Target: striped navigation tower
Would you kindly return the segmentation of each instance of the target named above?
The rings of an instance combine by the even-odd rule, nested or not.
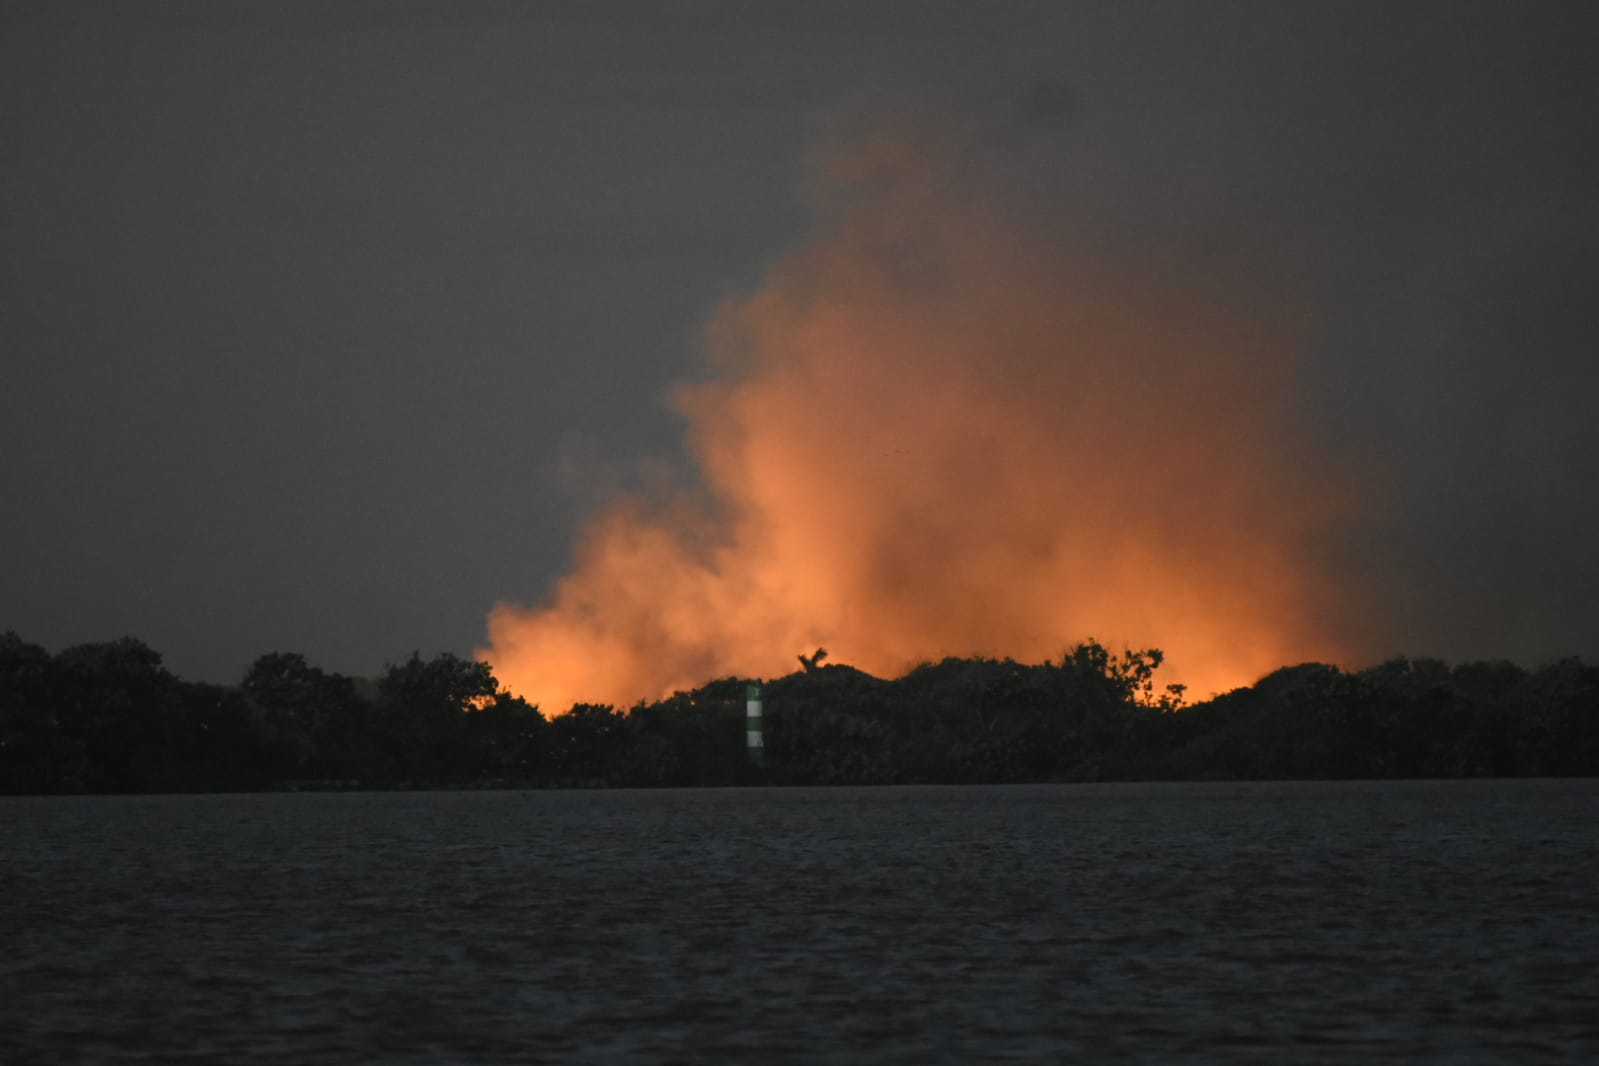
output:
[[[760,687],[756,684],[748,684],[747,689],[747,748],[752,762],[758,766],[764,766],[764,750],[761,721],[762,709]]]

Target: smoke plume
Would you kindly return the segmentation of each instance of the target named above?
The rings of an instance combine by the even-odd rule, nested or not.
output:
[[[721,308],[707,334],[709,379],[678,391],[697,474],[690,487],[624,497],[591,519],[569,573],[540,607],[496,606],[484,655],[509,687],[555,712],[579,700],[625,703],[729,676],[788,673],[797,654],[825,644],[834,659],[886,676],[947,654],[1051,658],[1081,638],[1165,650],[1172,675],[1200,695],[1247,683],[1284,662],[1342,654],[1324,616],[1332,592],[1313,563],[1319,534],[1349,505],[1349,491],[1310,465],[1291,425],[1295,334],[1286,316],[1254,315],[1067,245],[1025,209],[1030,191],[1003,159],[1035,152],[1013,126],[933,130],[881,119],[866,129],[840,130],[815,167],[816,236],[772,266],[759,292]]]

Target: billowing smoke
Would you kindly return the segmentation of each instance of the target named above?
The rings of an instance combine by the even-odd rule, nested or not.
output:
[[[721,308],[707,334],[709,378],[677,393],[697,470],[679,486],[622,498],[591,519],[569,573],[540,607],[497,606],[483,654],[510,688],[556,712],[579,700],[629,703],[731,674],[772,676],[795,668],[795,655],[826,646],[832,659],[888,676],[939,656],[981,654],[1042,661],[1082,638],[1165,650],[1171,676],[1200,696],[1246,683],[1287,662],[1347,655],[1337,630],[1353,591],[1327,578],[1320,553],[1359,499],[1358,488],[1303,447],[1295,413],[1299,327],[1293,312],[1170,272],[1158,251],[1116,256],[1083,215],[1055,210],[1061,190],[1044,177],[1069,175],[1068,94],[1046,86],[981,121],[926,123],[892,107],[838,127],[815,165],[813,238],[773,264],[757,293]]]
[[[951,653],[1045,659],[1081,638],[1166,650],[1170,671],[1199,697],[1306,658],[1361,665],[1395,654],[1521,660],[1599,654],[1599,565],[1592,547],[1599,520],[1599,303],[1599,140],[1587,133],[1599,96],[1592,5],[1447,4],[1371,12],[1347,5],[1060,8],[999,61],[953,48],[903,71],[904,99],[857,98],[838,109],[812,170],[813,230],[748,297],[722,308],[708,333],[706,381],[679,392],[693,466],[679,481],[602,507],[585,532],[571,570],[538,608],[498,607],[487,651],[502,679],[553,711],[579,699],[625,703],[728,674],[780,674],[813,649],[883,675]]]

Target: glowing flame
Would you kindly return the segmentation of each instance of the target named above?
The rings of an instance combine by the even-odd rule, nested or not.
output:
[[[834,659],[887,677],[942,655],[984,654],[1040,661],[1093,633],[1113,644],[1163,648],[1171,675],[1198,696],[1248,683],[1284,663],[1339,655],[1316,611],[1331,595],[1309,557],[1316,532],[1339,514],[1347,494],[1305,467],[1287,420],[1292,338],[1253,321],[1235,321],[1198,299],[1087,270],[977,197],[914,178],[834,208],[820,236],[776,265],[757,295],[721,309],[708,336],[713,378],[680,391],[700,487],[620,501],[591,520],[570,572],[542,607],[496,606],[483,655],[508,687],[554,712],[580,700],[626,704],[731,674],[772,676],[793,670],[796,654],[825,644]]]

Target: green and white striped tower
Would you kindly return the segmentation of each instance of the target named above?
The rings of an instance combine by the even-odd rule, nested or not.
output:
[[[764,750],[761,719],[762,711],[760,688],[758,684],[749,684],[747,688],[747,749],[752,762],[758,766],[764,766]]]

